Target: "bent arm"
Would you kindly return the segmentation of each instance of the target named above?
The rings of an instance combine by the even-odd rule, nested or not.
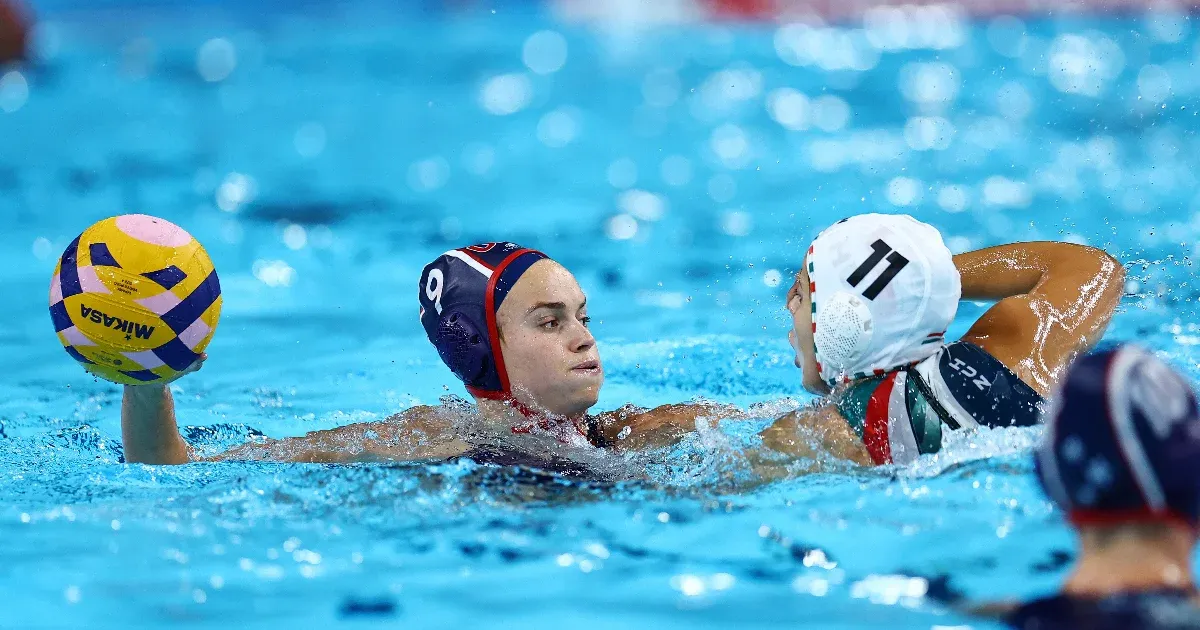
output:
[[[1062,370],[1081,352],[1086,351],[1101,338],[1121,298],[1124,288],[1125,270],[1117,260],[1102,250],[1068,243],[1032,242],[997,246],[955,256],[954,261],[961,275],[963,299],[998,301],[979,318],[963,338],[981,346],[1043,395],[1048,395]]]

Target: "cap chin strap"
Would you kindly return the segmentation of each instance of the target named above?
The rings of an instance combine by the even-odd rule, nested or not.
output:
[[[527,405],[518,400],[510,394],[502,400],[504,402],[523,416],[528,419],[534,419],[543,418],[546,416],[535,411]],[[513,428],[514,432],[518,432],[515,427]]]
[[[466,386],[469,393],[475,397],[490,400],[501,402],[516,410],[527,418],[532,418],[544,416],[527,405],[519,401],[509,391],[497,391],[480,389],[470,386]]]

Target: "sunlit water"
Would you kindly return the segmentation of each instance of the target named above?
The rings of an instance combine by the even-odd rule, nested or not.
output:
[[[635,31],[565,25],[520,8],[457,17],[414,10],[288,8],[275,15],[244,15],[206,3],[204,14],[77,12],[47,1],[37,43],[43,63],[0,79],[0,282],[5,295],[0,346],[0,627],[319,627],[376,620],[422,628],[485,623],[513,627],[788,626],[863,628],[989,627],[945,612],[927,593],[959,592],[976,599],[1027,596],[1052,588],[1065,571],[1069,532],[1036,487],[1027,454],[1038,430],[995,431],[964,437],[906,469],[842,470],[736,492],[744,451],[772,415],[806,402],[785,338],[783,296],[809,238],[842,216],[865,211],[908,211],[939,226],[955,251],[1016,239],[1069,239],[1105,247],[1130,265],[1130,293],[1108,336],[1151,344],[1195,377],[1199,354],[1191,265],[1195,236],[1197,40],[1190,21],[1171,15],[1094,20],[965,22],[948,13],[933,31],[887,13],[846,30],[703,25]],[[608,376],[599,409],[704,398],[762,407],[763,420],[722,423],[665,452],[629,462],[650,480],[593,485],[471,464],[334,466],[238,463],[153,467],[121,463],[118,388],[91,379],[58,348],[45,309],[46,289],[56,255],[83,227],[102,217],[136,210],[182,223],[205,243],[221,274],[225,311],[205,369],[174,388],[186,436],[209,453],[240,443],[256,432],[279,437],[371,419],[462,392],[423,337],[413,293],[420,266],[442,251],[469,242],[507,238],[542,249],[575,271],[586,290]],[[951,333],[960,334],[981,309],[968,303]]]

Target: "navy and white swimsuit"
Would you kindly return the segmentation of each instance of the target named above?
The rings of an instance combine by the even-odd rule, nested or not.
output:
[[[940,451],[944,432],[981,426],[993,427],[1030,426],[1038,423],[1044,398],[997,359],[980,347],[968,341],[959,341],[947,345],[934,355],[906,368],[859,381],[850,386],[837,401],[839,411],[863,441],[876,464],[911,462],[919,455]]]

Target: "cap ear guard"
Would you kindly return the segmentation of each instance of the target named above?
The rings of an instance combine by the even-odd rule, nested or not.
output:
[[[491,352],[486,335],[480,333],[481,328],[465,312],[455,309],[446,311],[440,319],[438,324],[436,346],[439,356],[457,377],[467,384],[473,384],[487,373],[491,360]]]
[[[873,317],[869,307],[859,295],[845,291],[836,291],[822,298],[816,317],[820,317],[820,326],[814,325],[813,337],[819,362],[822,368],[822,377],[828,380],[846,372],[847,366],[853,365],[869,347],[874,331]]]
[[[821,379],[829,385],[887,372],[933,356],[944,344],[944,333],[954,317],[961,294],[958,271],[937,230],[906,215],[864,214],[843,220],[822,231],[810,245],[806,259],[813,307],[813,336]]]
[[[471,391],[500,391],[501,384],[497,371],[487,324],[487,317],[482,299],[478,297],[484,294],[488,278],[460,258],[444,254],[426,267],[420,280],[418,295],[421,307],[421,321],[429,339],[446,365]]]

